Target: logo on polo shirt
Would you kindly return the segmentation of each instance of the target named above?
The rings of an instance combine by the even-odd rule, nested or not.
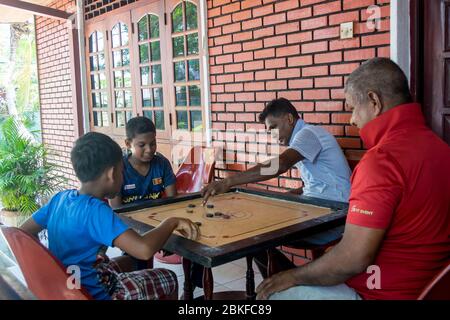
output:
[[[356,207],[354,204],[351,209],[351,212],[353,212],[362,214],[367,215],[371,215],[369,216],[373,215],[373,211],[361,209]]]
[[[163,180],[162,181],[162,177],[160,177],[152,179],[152,181],[153,185],[157,185],[162,184]]]
[[[135,189],[136,187],[136,185],[134,184],[128,184],[130,185],[125,185],[124,187],[124,191],[125,190]]]

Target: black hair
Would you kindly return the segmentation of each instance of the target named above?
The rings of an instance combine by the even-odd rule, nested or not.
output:
[[[348,92],[356,98],[357,102],[361,104],[367,102],[368,98],[367,94],[370,90],[375,93],[383,100],[388,99],[393,100],[399,103],[408,103],[412,101],[411,93],[410,92],[407,77],[399,66],[389,58],[378,57],[366,61],[353,72],[349,76],[346,82],[345,91]]]
[[[295,119],[299,119],[299,116],[297,111],[290,101],[287,99],[283,98],[279,98],[273,100],[266,105],[261,114],[259,114],[259,122],[264,123],[267,117],[267,116],[272,115],[270,116],[278,117],[285,114],[292,114],[294,118]]]
[[[90,132],[77,139],[71,153],[71,161],[77,177],[83,183],[95,180],[107,169],[116,165],[122,160],[122,151],[119,145],[115,141],[105,134],[94,132]]]
[[[126,133],[127,139],[131,140],[135,138],[137,134],[150,133],[156,133],[156,129],[154,123],[149,118],[143,117],[134,117],[127,122],[126,127]]]

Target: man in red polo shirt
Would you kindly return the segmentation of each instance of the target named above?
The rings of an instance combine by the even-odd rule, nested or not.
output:
[[[345,90],[346,107],[353,111],[351,123],[360,128],[360,136],[368,150],[353,173],[348,215],[342,241],[321,258],[301,267],[279,273],[263,282],[257,289],[258,298],[290,299],[416,299],[426,285],[450,259],[450,147],[427,128],[419,104],[412,103],[406,76],[395,63],[385,58],[375,58],[364,63],[348,77]]]

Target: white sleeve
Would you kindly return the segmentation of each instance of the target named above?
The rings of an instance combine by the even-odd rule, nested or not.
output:
[[[305,158],[312,162],[314,162],[321,151],[322,147],[320,141],[317,136],[312,130],[308,128],[304,128],[297,133],[294,138],[292,144],[288,147],[298,152]]]

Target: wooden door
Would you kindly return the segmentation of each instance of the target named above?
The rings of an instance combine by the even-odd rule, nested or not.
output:
[[[423,109],[428,125],[445,141],[450,145],[450,0],[435,0],[429,1],[427,0],[423,2],[424,10],[423,38],[424,56]]]

